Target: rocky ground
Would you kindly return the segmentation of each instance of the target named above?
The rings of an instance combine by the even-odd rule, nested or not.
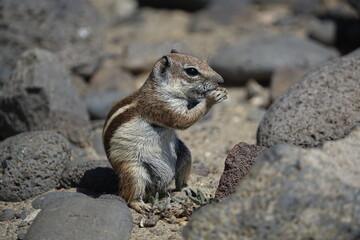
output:
[[[359,6],[356,1],[327,0],[311,1],[210,1],[82,0],[24,1],[4,0],[1,5],[0,54],[0,239],[237,239],[358,239],[360,220],[359,153],[360,93],[360,49],[360,35]],[[154,62],[173,48],[206,59],[211,66],[224,77],[230,98],[217,105],[199,122],[178,134],[192,152],[193,163],[188,192],[173,192],[169,196],[152,202],[153,210],[147,214],[141,214],[129,209],[121,198],[117,197],[117,178],[106,159],[102,145],[101,134],[104,119],[111,105],[141,85],[146,78]]]
[[[244,88],[229,88],[229,94],[230,98],[222,104],[215,107],[213,109],[205,119],[187,130],[178,132],[179,136],[187,145],[191,150],[193,157],[193,166],[189,186],[193,189],[199,189],[210,198],[213,198],[222,172],[224,167],[224,159],[233,146],[241,141],[253,144],[256,142],[256,132],[259,122],[265,111],[254,106],[248,103],[246,99],[246,92]],[[182,239],[180,230],[187,223],[188,218],[178,218],[173,219],[159,220],[155,227],[140,227],[140,222],[144,217],[132,209],[133,218],[133,228],[130,239],[147,239],[151,238],[160,239]],[[1,222],[1,234],[0,239],[17,239],[19,234],[26,233],[33,218],[29,218],[25,220],[19,217],[16,217],[9,221]],[[11,209],[15,211],[17,215],[28,211],[28,215],[33,212],[39,213],[30,205],[36,197],[20,202],[1,202],[2,209]],[[52,190],[50,192],[58,191],[63,192],[76,192],[76,188]],[[187,198],[184,194],[177,194],[178,197]],[[234,129],[238,129],[236,134],[233,133]],[[193,204],[193,207],[198,208],[198,205]]]

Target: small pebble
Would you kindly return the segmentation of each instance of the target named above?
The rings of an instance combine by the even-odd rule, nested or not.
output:
[[[0,221],[8,221],[13,219],[14,217],[15,219],[16,213],[13,209],[6,209],[1,212],[0,213]]]
[[[32,213],[32,210],[24,210],[26,211],[22,211],[19,215],[18,217],[23,220],[25,220],[28,215]]]
[[[18,237],[18,240],[25,240],[26,234],[24,233],[19,233],[17,237]]]
[[[160,218],[161,217],[157,215],[153,215],[151,216],[143,217],[140,222],[139,224],[140,228],[148,227],[152,227],[156,226],[157,223]]]

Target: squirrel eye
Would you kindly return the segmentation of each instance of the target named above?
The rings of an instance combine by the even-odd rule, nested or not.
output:
[[[190,67],[185,69],[186,74],[193,77],[199,75],[199,73],[197,69],[193,67]]]

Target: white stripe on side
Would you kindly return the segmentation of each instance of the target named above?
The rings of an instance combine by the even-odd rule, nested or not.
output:
[[[111,123],[115,118],[124,112],[128,109],[132,107],[136,106],[136,102],[134,102],[132,103],[124,106],[115,111],[112,115],[108,120],[103,130],[103,138],[104,136],[104,135]]]

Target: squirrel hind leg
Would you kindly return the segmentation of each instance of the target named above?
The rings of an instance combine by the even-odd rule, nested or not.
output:
[[[120,189],[119,194],[128,204],[136,199],[140,199],[140,200],[144,198],[146,194],[146,187],[148,180],[146,175],[141,173],[144,172],[138,167],[136,163],[130,162],[120,162],[113,165],[114,169],[119,177],[119,187]]]
[[[175,181],[176,191],[180,191],[185,187],[187,187],[187,181],[188,181],[191,170],[191,153],[189,149],[186,146],[180,139],[178,139],[177,150],[176,148],[177,156],[176,170],[175,177]]]

